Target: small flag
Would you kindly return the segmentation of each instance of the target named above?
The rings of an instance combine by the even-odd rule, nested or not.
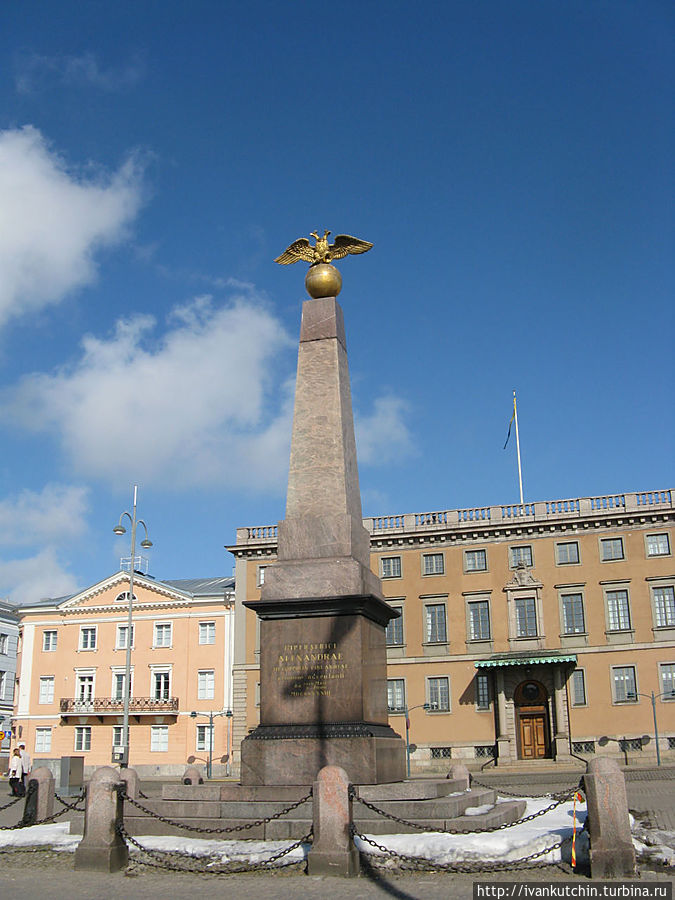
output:
[[[515,411],[512,416],[509,424],[507,436],[503,449],[506,449],[508,443],[510,438],[511,433],[511,429],[515,416]]]

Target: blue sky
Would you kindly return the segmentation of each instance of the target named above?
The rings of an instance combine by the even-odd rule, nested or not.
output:
[[[294,376],[304,266],[280,267],[271,262],[293,239],[321,228],[374,241],[371,253],[341,263],[364,514],[426,511],[518,501],[514,442],[503,451],[513,389],[517,389],[526,501],[670,487],[673,482],[673,6],[666,2],[529,2],[359,3],[101,2],[47,4],[25,0],[0,11],[0,400],[3,455],[0,475],[0,595],[22,601],[69,592],[111,574],[129,545],[111,532],[139,482],[139,509],[154,543],[149,570],[159,579],[230,574],[236,526],[273,523],[283,517]]]

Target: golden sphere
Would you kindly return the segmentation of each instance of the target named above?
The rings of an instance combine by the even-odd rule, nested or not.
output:
[[[308,271],[305,280],[306,289],[309,295],[314,299],[330,297],[337,297],[342,287],[342,278],[340,273],[333,265],[322,263],[311,265]]]

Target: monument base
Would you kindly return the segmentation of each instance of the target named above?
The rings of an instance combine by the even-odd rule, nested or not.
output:
[[[405,761],[405,743],[389,726],[373,726],[381,734],[354,734],[350,736],[336,736],[328,726],[325,734],[313,736],[293,736],[292,726],[287,727],[288,733],[283,736],[275,736],[274,732],[282,730],[259,727],[241,743],[241,785],[310,785],[315,781],[318,772],[326,766],[338,766],[348,770],[353,784],[378,784],[402,781],[406,778]],[[366,730],[354,726],[353,731]]]

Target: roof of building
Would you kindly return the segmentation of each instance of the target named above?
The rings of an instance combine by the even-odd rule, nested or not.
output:
[[[177,579],[173,580],[163,579],[161,583],[178,589],[196,596],[212,596],[234,590],[235,582],[234,576],[227,577],[200,578],[188,579]]]

